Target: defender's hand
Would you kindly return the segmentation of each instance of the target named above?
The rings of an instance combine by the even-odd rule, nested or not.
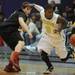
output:
[[[29,33],[29,38],[32,39],[33,37],[32,33]]]

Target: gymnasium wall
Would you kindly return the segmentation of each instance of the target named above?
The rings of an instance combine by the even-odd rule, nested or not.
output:
[[[42,5],[42,6],[46,5],[47,1],[48,0],[4,0],[0,3],[2,3],[2,10],[4,13],[6,18],[7,17],[14,11],[14,10],[19,9],[22,3],[22,2],[27,1],[32,3],[36,3]]]
[[[0,0],[0,4],[2,5],[2,10],[6,18],[7,17],[14,11],[14,10],[19,9],[22,3],[22,2],[27,1],[32,3],[36,3],[42,5],[43,7],[47,4],[48,0]],[[74,0],[60,0],[62,6],[64,6],[68,5],[71,6],[72,5],[72,1]],[[59,0],[57,0],[57,1],[58,1]],[[64,8],[65,7],[63,7],[63,8]]]

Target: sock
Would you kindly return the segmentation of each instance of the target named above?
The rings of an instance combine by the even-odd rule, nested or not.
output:
[[[47,53],[43,51],[42,50],[41,55],[42,59],[46,64],[48,67],[49,68],[52,66],[51,61],[50,61]]]
[[[13,64],[14,63],[18,65],[19,67],[19,52],[17,52],[13,51],[10,56],[10,57],[9,61],[8,66],[12,68]]]
[[[11,61],[19,65],[19,52],[17,52],[13,51],[11,54],[10,59]]]

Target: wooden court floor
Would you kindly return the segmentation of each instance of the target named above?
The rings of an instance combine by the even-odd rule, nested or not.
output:
[[[25,61],[20,61],[21,70],[23,70],[21,72],[17,73],[8,73],[3,71],[4,66],[8,63],[5,61],[1,61],[0,64],[0,75],[75,75],[75,64],[59,63],[54,63],[53,61],[54,68],[53,72],[50,74],[43,74],[43,73],[46,69],[47,68],[44,62],[40,61],[36,61],[24,60]]]

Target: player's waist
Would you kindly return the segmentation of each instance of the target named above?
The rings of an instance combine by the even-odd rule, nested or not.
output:
[[[56,38],[60,37],[60,33],[59,32],[53,33],[49,33],[45,32],[45,35],[50,36],[48,37]]]

